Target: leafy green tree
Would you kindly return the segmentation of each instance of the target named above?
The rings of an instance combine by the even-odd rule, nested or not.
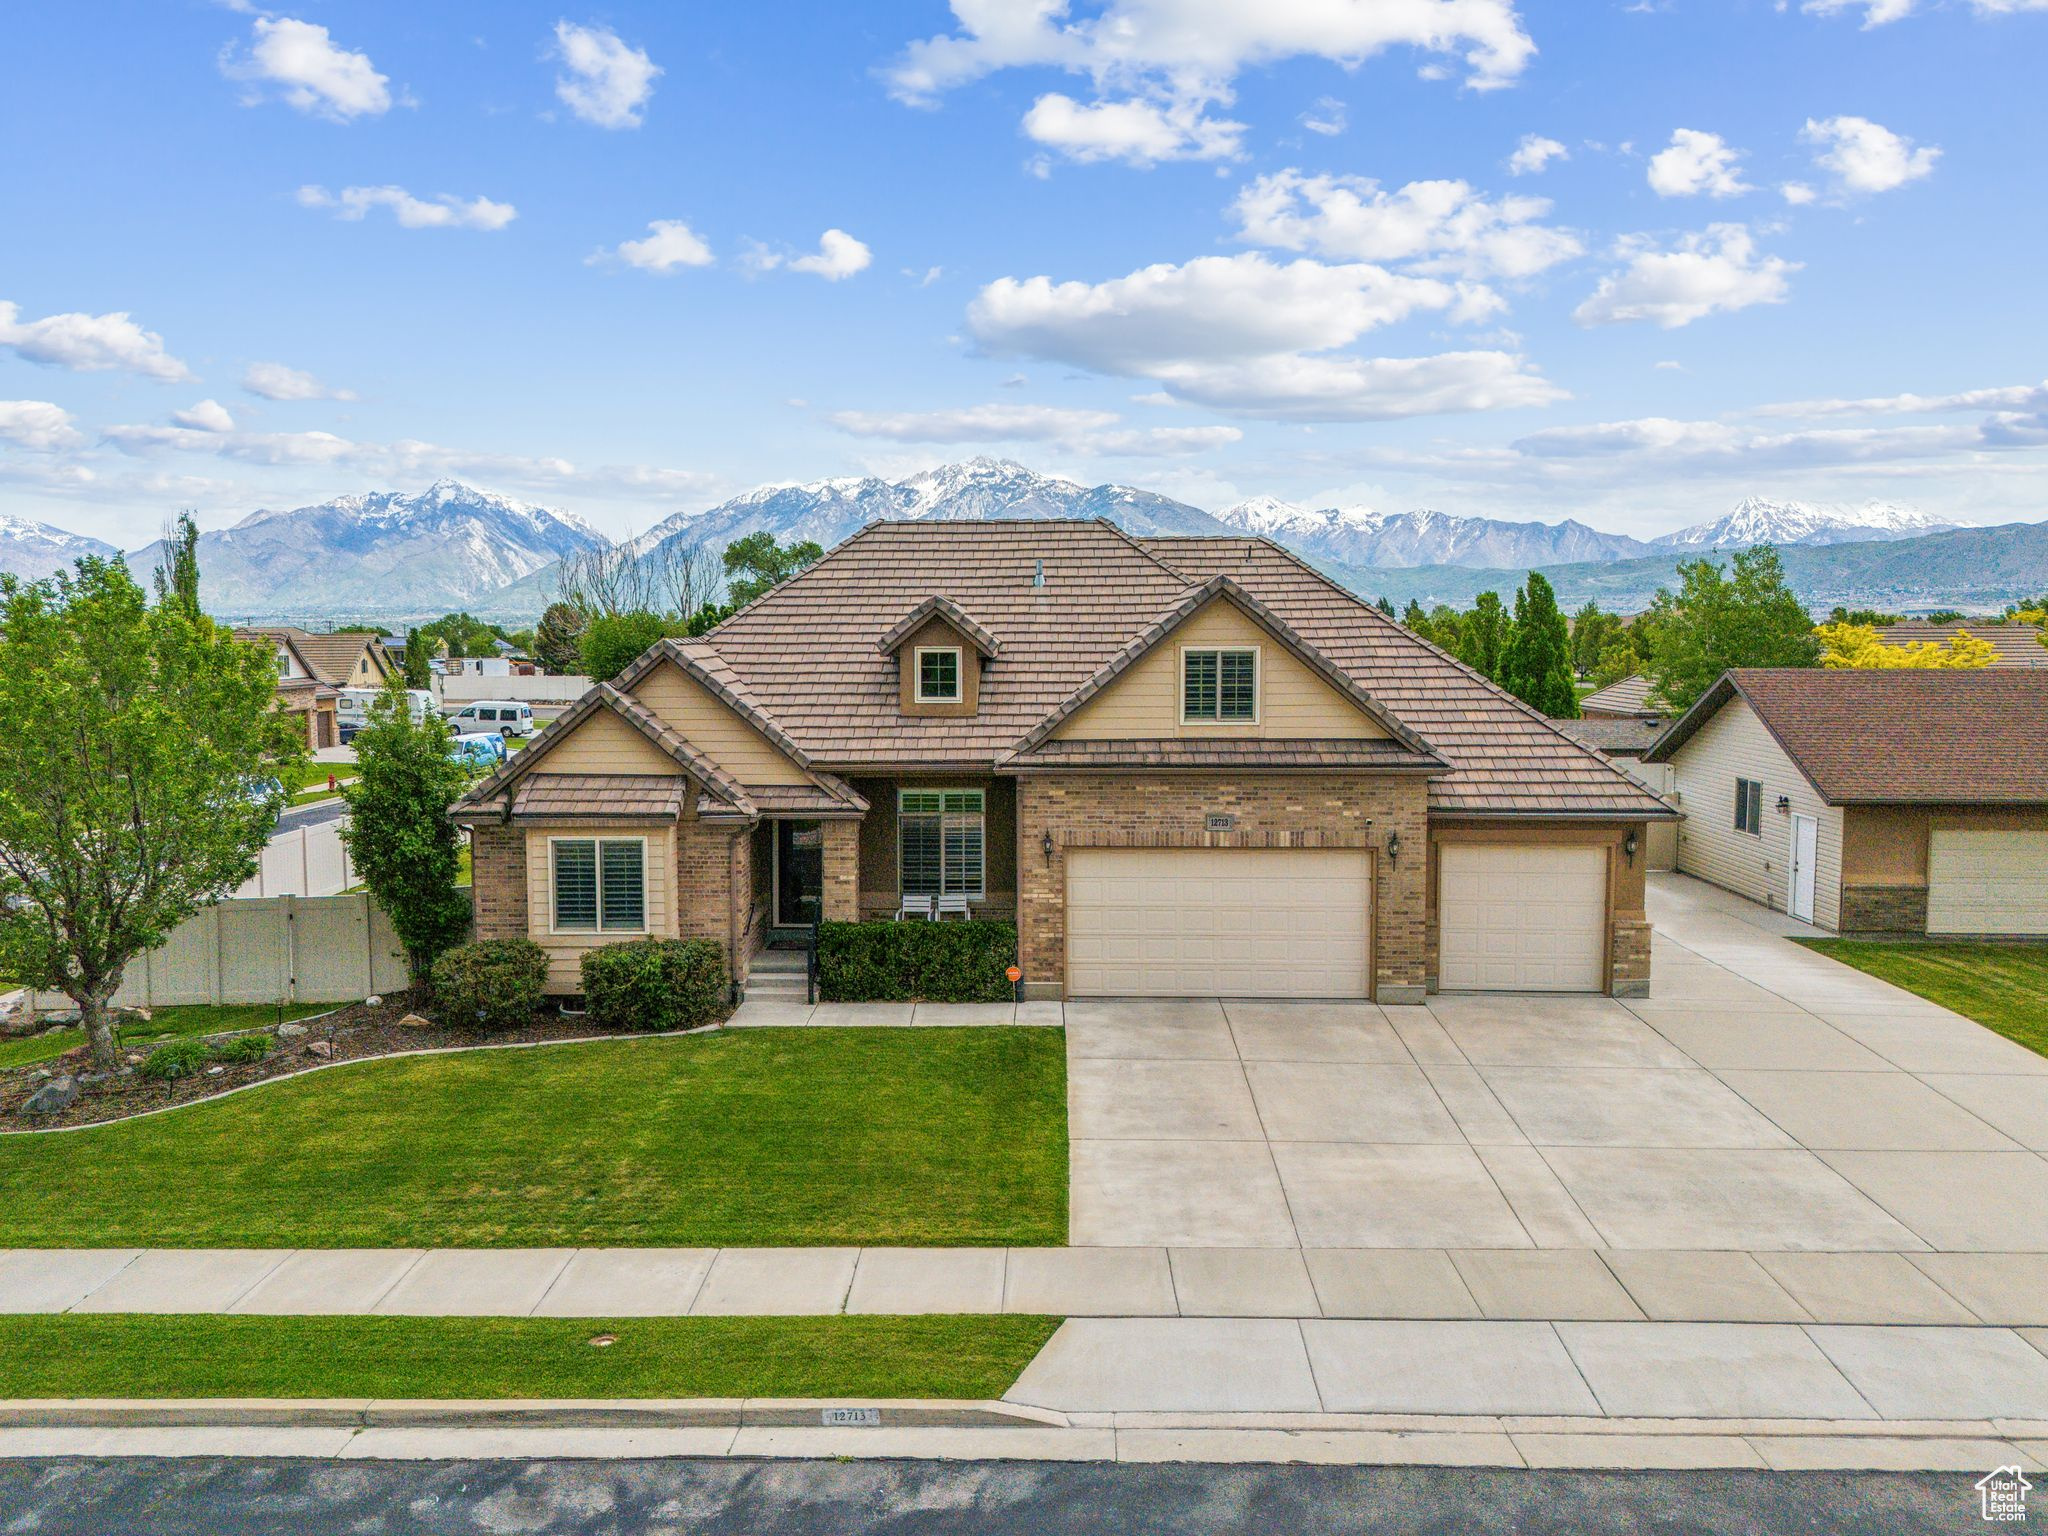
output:
[[[1679,563],[1680,590],[1660,589],[1645,616],[1651,623],[1647,671],[1655,682],[1657,695],[1674,710],[1687,708],[1726,670],[1737,667],[1811,667],[1819,663],[1821,648],[1805,606],[1787,584],[1775,547],[1761,545],[1734,555],[1732,575],[1721,563],[1704,558]]]
[[[690,614],[684,625],[684,631],[690,637],[700,636],[708,633],[737,609],[732,605],[706,602]]]
[[[1457,654],[1459,660],[1490,679],[1499,680],[1503,656],[1508,640],[1509,620],[1498,594],[1488,591],[1477,595],[1474,608],[1464,617]]]
[[[341,834],[368,890],[391,919],[415,982],[425,981],[435,957],[464,938],[470,921],[470,906],[457,885],[459,837],[446,812],[468,783],[468,772],[450,753],[451,729],[432,711],[416,722],[396,681],[371,704],[369,723],[353,737],[359,777],[342,788],[352,816]]]
[[[402,673],[404,686],[409,689],[431,689],[433,648],[420,629],[410,628],[406,633]]]
[[[814,541],[799,541],[782,547],[771,532],[759,531],[735,541],[726,547],[722,556],[729,603],[734,608],[745,606],[774,586],[798,574],[823,557],[824,549]]]
[[[153,583],[159,604],[176,604],[190,617],[197,618],[201,613],[199,590],[200,576],[197,549],[199,534],[193,514],[188,510],[180,513],[174,524],[167,526],[161,539],[164,561],[154,572]]]
[[[305,758],[304,729],[275,708],[275,648],[248,644],[189,610],[177,595],[152,607],[122,560],[79,560],[76,572],[29,583],[0,575],[0,972],[34,987],[61,992],[77,1003],[96,1065],[113,1066],[117,1044],[107,1006],[131,960],[163,943],[179,923],[250,878]]]
[[[1616,638],[1599,655],[1588,679],[1594,689],[1602,689],[1637,673],[1642,662],[1626,639]]]
[[[586,622],[584,615],[568,602],[558,600],[546,607],[536,628],[532,649],[533,657],[548,672],[559,675],[574,674],[582,663],[581,639]]]
[[[1570,631],[1573,666],[1580,675],[1589,675],[1595,671],[1604,652],[1618,642],[1627,645],[1627,628],[1618,615],[1600,609],[1596,600],[1590,600],[1572,616]]]
[[[1850,609],[1842,605],[1837,605],[1831,610],[1829,622],[1835,625],[1849,625],[1872,628],[1888,627],[1899,622],[1899,616],[1871,609]]]
[[[1531,571],[1524,586],[1517,590],[1512,631],[1501,665],[1500,685],[1550,718],[1572,719],[1579,716],[1568,628],[1549,581],[1539,572]]]
[[[634,610],[615,614],[597,614],[591,617],[582,631],[580,643],[582,672],[594,682],[611,682],[648,648],[662,639],[685,633],[682,622],[647,610]]]
[[[447,614],[419,628],[418,633],[428,639],[430,650],[436,642],[445,643],[449,657],[483,657],[495,655],[497,643],[511,638],[501,625],[481,619],[464,611]]]

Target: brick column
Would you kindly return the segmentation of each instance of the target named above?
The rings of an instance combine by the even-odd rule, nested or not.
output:
[[[1611,958],[1611,994],[1617,998],[1648,997],[1650,993],[1652,927],[1646,919],[1618,915],[1613,922]]]
[[[859,917],[859,822],[855,820],[822,821],[822,918],[828,921],[857,921]]]
[[[471,826],[474,937],[479,940],[523,939],[528,936],[528,901],[525,829],[496,823],[479,823]]]

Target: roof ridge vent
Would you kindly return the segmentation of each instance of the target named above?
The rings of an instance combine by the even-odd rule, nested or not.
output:
[[[1045,577],[1044,562],[1042,558],[1035,560],[1032,584],[1034,588],[1042,589],[1045,585]]]

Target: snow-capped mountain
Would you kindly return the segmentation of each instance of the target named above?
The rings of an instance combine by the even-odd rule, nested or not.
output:
[[[0,571],[31,579],[47,576],[85,556],[107,557],[119,552],[114,546],[90,537],[71,533],[51,525],[0,512]]]
[[[1497,568],[1629,559],[1649,552],[1649,545],[1624,535],[1607,534],[1572,520],[1551,524],[1461,516],[1425,509],[1389,514],[1361,507],[1309,509],[1268,497],[1257,497],[1215,514],[1233,529],[1272,538],[1308,556],[1342,564],[1386,569],[1434,565]]]
[[[310,615],[435,613],[471,604],[575,552],[609,542],[581,518],[442,479],[416,495],[390,491],[344,497],[291,510],[259,510],[228,529],[201,534],[199,546],[203,601],[214,614]],[[153,544],[129,556],[131,568],[146,571],[161,560],[161,546]]]
[[[1955,528],[1957,524],[1900,504],[1874,500],[1855,505],[1774,500],[1751,495],[1720,519],[1666,534],[1653,541],[1657,546],[1683,548],[1744,548],[1764,542],[1782,546],[1808,546],[1905,539]]]

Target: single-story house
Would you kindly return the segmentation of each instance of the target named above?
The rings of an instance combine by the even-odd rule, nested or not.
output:
[[[534,938],[552,956],[551,988],[574,993],[584,950],[641,933],[711,936],[731,954],[739,977],[762,944],[799,937],[814,920],[885,919],[926,898],[961,897],[974,915],[1015,921],[1026,996],[1290,996],[1416,1002],[1431,988],[1645,993],[1650,979],[1641,846],[1646,825],[1675,813],[1548,721],[1276,545],[1258,538],[1133,538],[1103,520],[874,523],[698,640],[663,640],[471,791],[453,810],[472,829],[477,933]]]
[[[276,706],[287,713],[302,716],[309,751],[338,745],[337,690],[321,681],[289,631],[236,629],[236,637],[250,643],[275,649],[277,669]]]
[[[2048,934],[2048,672],[2034,669],[1922,670],[1737,669],[1724,674],[1657,742],[1645,761],[1672,765],[1680,823],[1678,869],[1798,917],[1844,934],[2022,936]]]
[[[1659,719],[1668,717],[1670,711],[1649,699],[1653,686],[1652,679],[1640,674],[1633,674],[1587,695],[1579,701],[1581,716],[1588,719]]]
[[[381,636],[365,632],[313,633],[293,626],[264,626],[245,632],[288,641],[321,682],[333,688],[364,687],[381,689],[400,668],[385,649]]]
[[[1994,620],[1931,621],[1907,619],[1888,625],[1873,627],[1879,643],[1900,648],[1928,642],[1945,646],[1962,631],[1991,645],[1997,654],[1989,665],[1995,668],[2048,668],[2048,645],[2041,644],[2042,629],[2026,622]]]

